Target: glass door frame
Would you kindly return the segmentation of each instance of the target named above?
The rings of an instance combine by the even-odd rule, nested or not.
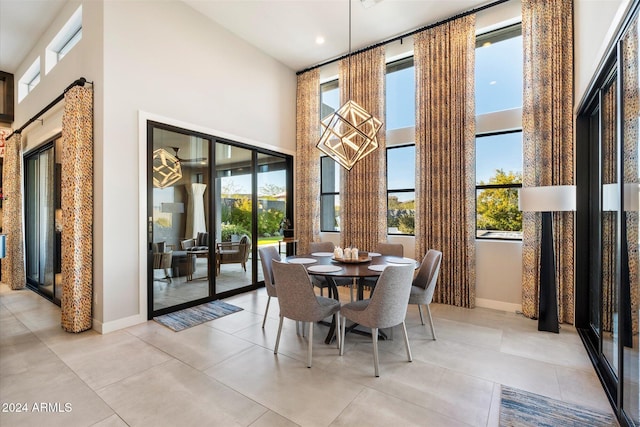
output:
[[[61,237],[60,232],[56,230],[56,223],[58,220],[55,216],[55,210],[61,209],[61,169],[56,162],[56,155],[59,157],[56,146],[62,135],[58,133],[30,151],[24,154],[23,159],[25,198],[29,183],[27,174],[26,173],[29,160],[44,153],[45,151],[50,150],[53,157],[54,167],[53,180],[53,188],[54,220],[51,225],[53,228],[53,246],[54,250],[53,259],[53,290],[51,295],[45,292],[40,289],[41,284],[33,282],[29,277],[25,277],[26,284],[29,289],[35,292],[59,306],[61,305],[61,299],[56,297],[56,293],[61,295],[61,288],[58,292],[55,287],[59,286],[62,287],[62,283],[56,284],[56,276],[61,274],[58,270],[61,264]],[[28,262],[27,234],[28,220],[27,202],[25,199],[24,204],[25,244],[25,263]]]
[[[629,290],[624,291],[622,284],[622,270],[625,266],[623,258],[623,246],[628,244],[623,232],[623,177],[625,138],[623,117],[625,113],[624,76],[626,71],[622,49],[625,36],[639,14],[640,2],[635,1],[628,11],[580,103],[576,120],[576,175],[577,193],[576,238],[575,324],[602,385],[621,426],[635,426],[625,402],[625,395],[631,391],[625,389],[625,337],[632,332],[621,318],[625,307],[631,304]],[[615,227],[615,291],[617,298],[615,309],[619,315],[617,342],[613,350],[617,359],[617,367],[611,365],[604,354],[602,332],[603,317],[602,290],[598,293],[593,291],[594,281],[601,281],[601,266],[592,263],[601,264],[602,237],[600,213],[603,201],[601,191],[603,180],[601,174],[603,127],[602,94],[613,78],[616,82],[616,139],[615,144],[616,156],[617,212]],[[592,316],[596,308],[600,318],[593,325]],[[598,117],[597,131],[592,124],[594,115]],[[594,285],[603,286],[599,282]]]
[[[152,120],[147,120],[146,124],[147,136],[147,209],[146,213],[147,223],[147,307],[148,319],[182,309],[253,290],[264,286],[264,281],[257,281],[260,264],[258,257],[258,181],[257,177],[258,153],[281,157],[286,163],[287,170],[286,179],[287,190],[286,203],[286,218],[293,218],[293,156],[267,149],[246,144],[220,137],[167,124]],[[209,210],[209,261],[208,265],[209,281],[209,296],[154,311],[153,278],[153,255],[152,251],[153,235],[153,225],[149,219],[153,217],[153,132],[154,128],[183,134],[198,137],[209,141],[209,181],[211,189],[205,202]],[[216,146],[219,143],[251,151],[252,230],[251,263],[251,284],[224,292],[216,293],[216,277],[215,238],[217,234],[219,225],[215,217],[216,207],[216,192],[214,188],[216,180]]]

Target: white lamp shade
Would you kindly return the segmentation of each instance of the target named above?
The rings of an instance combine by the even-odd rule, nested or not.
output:
[[[519,203],[519,207],[521,211],[538,212],[576,211],[576,187],[572,185],[560,185],[558,186],[526,187],[520,188]]]
[[[611,184],[604,184],[602,187],[602,211],[617,211],[619,208],[619,202],[620,198],[619,195],[619,188],[617,183],[613,183]]]
[[[619,211],[620,196],[619,187],[617,183],[603,185],[602,190],[602,211]],[[636,183],[624,183],[624,211],[631,212],[639,212],[639,192],[640,184]]]
[[[628,212],[636,212],[640,211],[640,199],[639,195],[640,191],[640,183],[624,183],[624,210]]]

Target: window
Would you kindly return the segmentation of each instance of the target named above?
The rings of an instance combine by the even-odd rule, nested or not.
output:
[[[413,235],[415,226],[415,75],[413,56],[387,64],[386,77],[386,110],[387,170],[387,234],[398,234]]]
[[[475,77],[476,103],[476,115],[522,107],[522,68],[523,62],[521,25],[517,24],[485,34],[477,36],[476,40]]]
[[[320,194],[321,216],[320,221],[321,231],[340,232],[340,196],[339,192],[340,186],[340,166],[331,158],[327,156],[321,156],[321,183]]]
[[[387,150],[387,220],[388,234],[406,234],[413,235],[415,227],[415,144],[411,145],[389,148]]]
[[[477,36],[476,45],[475,83],[476,87],[476,222],[477,238],[504,239],[522,239],[522,215],[518,208],[518,190],[522,185],[522,47],[521,26],[519,24]]]
[[[49,44],[46,49],[45,64],[45,73],[48,74],[59,61],[82,39],[82,7],[81,5]]]
[[[40,81],[40,57],[38,57],[27,70],[20,79],[18,83],[18,102],[21,102],[37,85]]]
[[[340,168],[333,159],[324,155],[321,159],[321,197],[320,201],[321,217],[321,231],[340,232]],[[321,100],[320,117],[321,120],[333,113],[340,107],[340,97],[338,80],[333,80],[320,85]]]

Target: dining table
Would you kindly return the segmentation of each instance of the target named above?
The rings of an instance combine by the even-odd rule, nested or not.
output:
[[[326,279],[329,287],[329,296],[339,301],[338,287],[335,279],[344,278],[357,279],[357,300],[364,299],[364,288],[373,284],[369,279],[377,279],[388,265],[402,265],[410,264],[417,268],[420,264],[412,258],[383,255],[375,252],[364,252],[360,251],[357,259],[334,258],[334,252],[317,252],[286,257],[284,262],[302,264],[310,275],[320,276]],[[330,344],[335,335],[335,322],[333,319],[324,343]],[[350,329],[355,330],[356,325],[352,325]]]

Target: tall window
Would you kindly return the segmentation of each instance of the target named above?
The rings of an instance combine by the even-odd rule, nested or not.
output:
[[[414,139],[415,131],[415,70],[413,56],[387,64],[386,77],[386,110],[387,170],[387,220],[388,234],[402,234],[413,235],[415,225],[415,143]]]
[[[476,226],[478,238],[505,239],[522,239],[522,215],[518,208],[518,190],[522,185],[522,46],[521,24],[508,27],[478,36],[476,40],[476,56],[475,75],[477,128],[476,143]]]
[[[340,171],[339,167],[334,160],[324,155],[321,159],[321,197],[320,201],[321,217],[321,231],[340,231]],[[340,107],[340,97],[338,80],[333,80],[320,85],[321,94],[321,106],[320,110],[321,120],[333,113]]]

